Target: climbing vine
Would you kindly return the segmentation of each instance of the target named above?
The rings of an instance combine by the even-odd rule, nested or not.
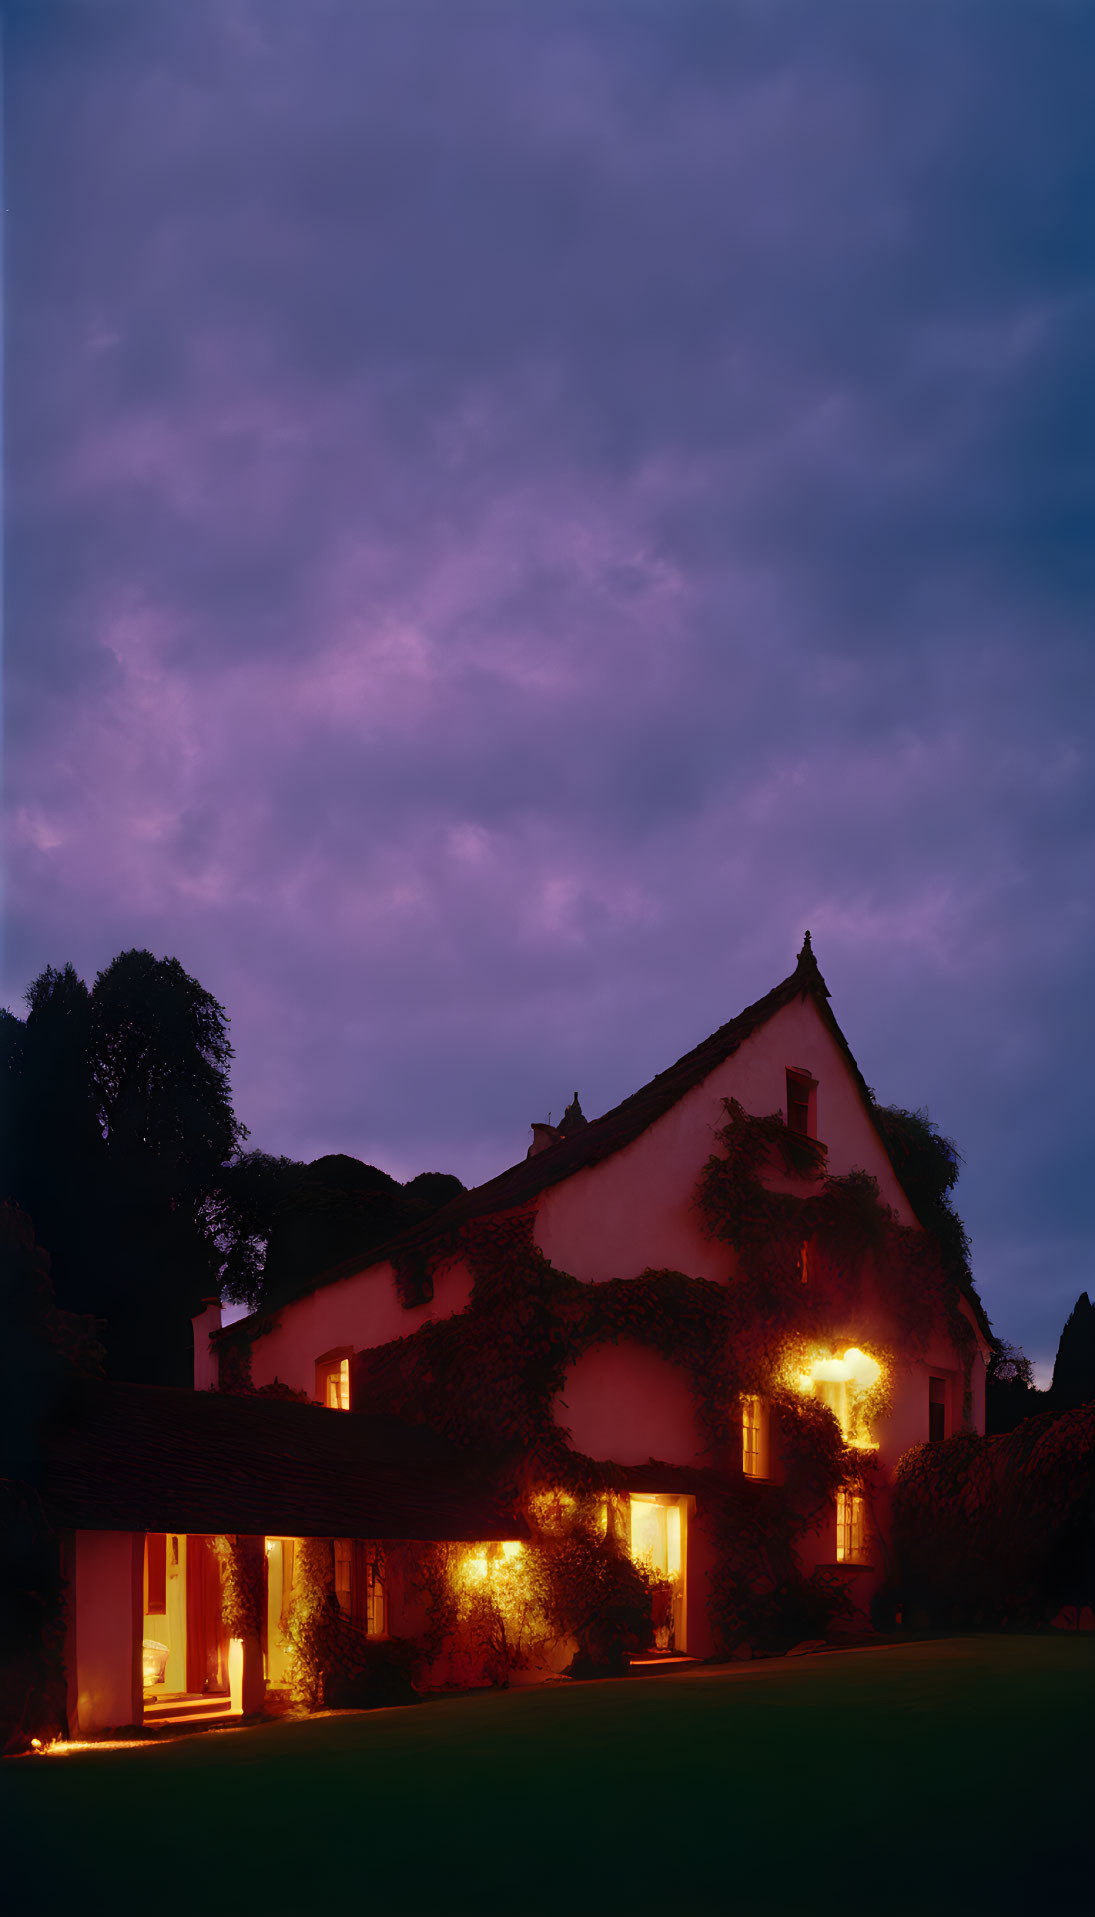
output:
[[[245,1638],[259,1635],[263,1616],[265,1581],[262,1541],[253,1537],[218,1535],[212,1540],[221,1575],[221,1606],[226,1635],[230,1638]]]
[[[712,1578],[711,1616],[723,1648],[766,1648],[834,1614],[845,1601],[843,1583],[822,1571],[806,1579],[798,1569],[795,1547],[820,1521],[839,1485],[856,1485],[875,1502],[871,1454],[846,1443],[834,1415],[794,1386],[810,1349],[853,1344],[876,1355],[880,1379],[858,1408],[867,1429],[886,1411],[886,1382],[896,1351],[921,1348],[942,1323],[968,1367],[974,1334],[931,1238],[900,1225],[866,1172],[825,1176],[823,1147],[789,1130],[780,1114],[757,1118],[729,1099],[717,1147],[701,1173],[695,1203],[708,1235],[727,1246],[732,1264],[729,1284],[651,1268],[634,1278],[587,1284],[553,1267],[533,1243],[533,1210],[472,1223],[434,1248],[415,1251],[417,1286],[431,1285],[436,1264],[461,1251],[474,1280],[468,1309],[356,1359],[354,1398],[378,1411],[429,1423],[462,1446],[495,1459],[535,1533],[526,1579],[544,1542],[536,1523],[537,1499],[558,1486],[580,1500],[622,1482],[619,1468],[572,1451],[553,1411],[571,1366],[593,1347],[625,1341],[646,1345],[683,1370],[710,1461],[708,1495],[718,1555]],[[744,1484],[740,1471],[739,1394],[760,1393],[768,1400],[783,1471],[779,1484]],[[453,1634],[461,1611],[442,1554],[428,1571],[434,1621]],[[482,1592],[471,1603],[495,1662],[513,1654]],[[541,1593],[534,1615],[557,1623],[567,1606]]]
[[[946,1329],[965,1366],[965,1420],[975,1337],[956,1282],[931,1234],[901,1226],[867,1173],[825,1174],[823,1146],[788,1129],[781,1113],[756,1118],[728,1099],[716,1146],[699,1179],[694,1203],[707,1235],[728,1248],[729,1282],[720,1283],[664,1268],[602,1283],[585,1283],[554,1267],[534,1245],[535,1209],[470,1222],[410,1245],[396,1267],[396,1286],[408,1306],[430,1296],[438,1267],[456,1255],[468,1259],[473,1286],[467,1309],[354,1359],[353,1399],[373,1411],[431,1425],[461,1447],[491,1459],[527,1523],[530,1540],[520,1559],[503,1560],[495,1547],[409,1547],[406,1577],[426,1608],[420,1658],[474,1661],[496,1683],[563,1636],[574,1641],[579,1668],[607,1668],[648,1630],[657,1583],[622,1550],[611,1523],[612,1495],[625,1487],[626,1471],[572,1450],[554,1412],[569,1371],[587,1351],[624,1341],[645,1345],[682,1370],[706,1452],[704,1503],[715,1545],[709,1613],[724,1652],[765,1651],[819,1632],[848,1606],[844,1580],[831,1569],[802,1574],[796,1549],[823,1519],[839,1486],[858,1488],[872,1507],[879,1489],[870,1451],[846,1441],[835,1416],[801,1389],[809,1353],[853,1344],[877,1362],[878,1382],[857,1401],[860,1435],[884,1415],[895,1357]],[[288,1625],[299,1697],[313,1703],[322,1696],[338,1617],[323,1545],[315,1544]],[[781,1467],[778,1483],[744,1482],[741,1472],[741,1394],[765,1397]],[[247,1343],[228,1360],[227,1389],[252,1390]],[[546,1504],[567,1500],[564,1522],[544,1522]],[[483,1573],[465,1574],[481,1553]]]

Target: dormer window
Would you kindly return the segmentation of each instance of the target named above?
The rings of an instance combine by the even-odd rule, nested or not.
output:
[[[786,1068],[786,1108],[788,1129],[805,1137],[816,1137],[816,1097],[817,1081],[807,1072],[798,1068]]]
[[[327,1408],[348,1411],[350,1407],[350,1350],[345,1350],[327,1353],[316,1363],[316,1399]]]

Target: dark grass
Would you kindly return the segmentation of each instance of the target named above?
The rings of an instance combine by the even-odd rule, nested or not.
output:
[[[308,1913],[337,1908],[389,1917],[404,1913],[627,1913],[631,1912],[820,1913],[1090,1913],[1095,1907],[1095,1639],[968,1638],[636,1680],[471,1695],[397,1710],[258,1726],[124,1749],[15,1760],[1,1766],[7,1886],[21,1885],[21,1908],[197,1913]]]

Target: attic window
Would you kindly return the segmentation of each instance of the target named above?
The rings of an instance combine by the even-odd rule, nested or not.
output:
[[[316,1362],[316,1398],[327,1408],[348,1411],[350,1407],[350,1376],[349,1353],[343,1354],[334,1351]]]
[[[788,1068],[786,1072],[786,1104],[788,1129],[803,1136],[816,1137],[816,1082],[809,1073],[797,1068]]]

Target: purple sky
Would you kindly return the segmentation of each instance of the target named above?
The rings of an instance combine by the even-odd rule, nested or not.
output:
[[[3,995],[11,1008],[47,961],[93,973],[129,945],[179,957],[231,1014],[237,1108],[256,1146],[302,1157],[347,1150],[402,1176],[437,1168],[477,1182],[524,1154],[531,1119],[560,1114],[576,1086],[591,1117],[616,1102],[789,972],[806,925],[862,1071],[883,1101],[927,1107],[968,1161],[957,1195],[993,1323],[1044,1363],[1078,1291],[1092,1285],[1093,461],[1093,8],[1063,0],[930,5],[444,0],[38,0],[5,8],[6,211],[5,646],[7,877]]]

